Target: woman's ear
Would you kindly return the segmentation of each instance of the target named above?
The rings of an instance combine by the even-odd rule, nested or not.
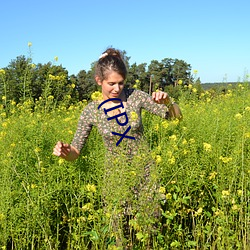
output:
[[[95,80],[97,84],[101,86],[102,84],[102,82],[100,78],[101,77],[95,76]]]

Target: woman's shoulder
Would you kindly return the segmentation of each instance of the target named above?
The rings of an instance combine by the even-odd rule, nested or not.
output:
[[[149,95],[145,92],[141,90],[131,88],[127,88],[129,89],[126,89],[126,93],[127,97],[139,98],[140,97],[148,97]]]
[[[133,101],[138,101],[136,102],[144,101],[142,102],[147,101],[145,100],[151,96],[147,93],[141,90],[135,89],[126,89],[126,95],[127,99],[129,99]]]
[[[96,110],[98,109],[99,102],[97,101],[92,101],[90,102],[83,108],[82,113],[92,113]]]

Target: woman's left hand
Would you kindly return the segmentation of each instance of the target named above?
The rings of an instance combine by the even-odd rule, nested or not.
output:
[[[153,91],[152,96],[153,101],[159,104],[167,104],[171,102],[171,100],[168,94],[168,93],[160,91],[156,91],[158,92],[154,92]]]

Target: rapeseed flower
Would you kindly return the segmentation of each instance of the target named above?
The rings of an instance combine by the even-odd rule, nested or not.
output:
[[[194,216],[198,216],[202,214],[203,208],[201,207],[195,212]]]
[[[222,193],[222,197],[224,198],[230,195],[230,191],[228,190],[223,190]]]
[[[219,159],[224,163],[230,163],[228,162],[232,161],[232,157],[226,157],[220,156]]]
[[[172,194],[171,193],[167,193],[166,195],[166,199],[169,200],[172,198]]]
[[[159,124],[155,124],[154,129],[156,131],[160,130],[159,129]]]
[[[55,56],[54,59],[54,61],[58,61],[58,56]]]
[[[81,208],[83,212],[89,211],[93,209],[93,204],[91,203],[87,203]]]
[[[0,75],[5,75],[5,70],[4,69],[0,69]]]
[[[32,45],[32,43],[30,42],[28,42],[28,47],[31,47]]]
[[[183,84],[183,81],[182,80],[178,80],[178,84],[181,85]]]
[[[173,141],[176,141],[177,140],[177,136],[176,135],[173,135],[169,136],[169,139]]]
[[[176,161],[174,156],[173,156],[169,159],[168,160],[168,161],[172,166],[175,162]]]
[[[99,101],[103,99],[103,96],[101,92],[97,91],[93,92],[91,95],[91,99],[94,101]]]
[[[235,116],[235,117],[237,120],[241,120],[242,119],[242,115],[239,113],[238,112]]]
[[[136,121],[138,117],[138,114],[135,112],[133,111],[130,113],[130,117],[131,121]]]
[[[212,151],[212,147],[211,144],[204,142],[203,145],[204,150],[208,152],[211,152]]]
[[[233,204],[232,209],[232,210],[237,211],[239,210],[239,206],[237,204]]]
[[[166,129],[168,127],[168,123],[165,119],[162,123],[162,127]]]
[[[160,155],[156,155],[156,159],[155,160],[157,164],[161,163],[162,161],[162,159]]]
[[[237,193],[240,197],[243,193],[243,191],[241,190],[237,190]]]
[[[94,193],[96,192],[96,186],[92,184],[87,184],[86,187],[87,191]]]
[[[217,173],[218,172],[213,171],[215,172],[211,172],[208,178],[210,180],[214,179],[216,177]]]
[[[166,191],[165,187],[161,186],[159,189],[159,193],[165,194],[166,192]]]

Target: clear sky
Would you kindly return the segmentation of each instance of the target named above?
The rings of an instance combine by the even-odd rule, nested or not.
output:
[[[160,61],[165,58],[181,59],[192,66],[192,70],[199,70],[197,75],[203,83],[208,82],[234,81],[243,80],[250,72],[250,0],[178,0],[126,0],[122,1],[116,0],[45,0],[41,1],[21,0],[2,0],[0,6],[0,21],[1,25],[0,48],[0,68],[8,66],[10,61],[21,55],[29,56],[28,42],[32,43],[31,47],[33,63],[46,63],[54,60],[55,55],[59,58],[56,64],[61,65],[68,70],[70,74],[76,74],[81,70],[89,70],[91,65],[108,46],[124,50],[130,58],[130,63],[145,63],[150,64],[151,60],[156,60]]]

